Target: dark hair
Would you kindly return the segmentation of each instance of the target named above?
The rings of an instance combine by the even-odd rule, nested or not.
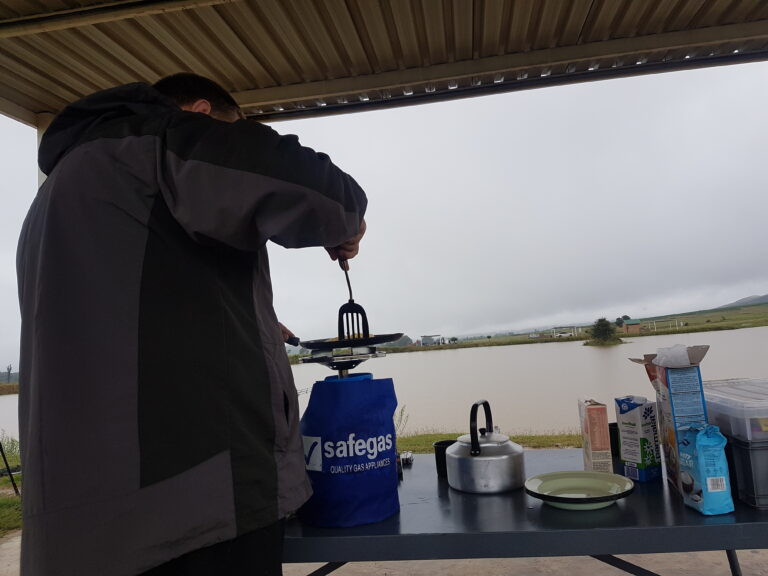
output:
[[[204,99],[210,102],[213,111],[226,113],[239,110],[238,104],[228,92],[217,83],[207,78],[191,73],[179,73],[163,78],[154,84],[154,88],[179,106],[191,104],[197,100]]]

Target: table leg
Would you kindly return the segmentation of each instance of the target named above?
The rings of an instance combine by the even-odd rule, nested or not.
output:
[[[321,567],[306,576],[325,576],[333,572],[339,568],[346,564],[346,562],[330,562]]]
[[[635,576],[659,576],[658,574],[616,557],[612,555],[596,555],[591,557],[614,567],[629,573]],[[738,575],[734,574],[734,576],[740,576],[740,574]]]
[[[726,552],[732,576],[742,576],[742,574],[737,554],[735,550],[726,550]]]

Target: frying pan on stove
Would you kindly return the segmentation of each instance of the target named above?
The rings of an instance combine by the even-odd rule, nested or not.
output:
[[[404,333],[393,333],[391,334],[382,334],[370,336],[366,338],[344,339],[336,339],[336,338],[306,341],[300,342],[303,347],[310,350],[329,350],[341,348],[348,348],[372,346],[383,343],[395,341],[402,337]]]

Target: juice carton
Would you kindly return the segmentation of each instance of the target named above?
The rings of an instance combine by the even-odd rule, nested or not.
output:
[[[661,461],[659,437],[657,425],[656,403],[641,396],[627,396],[615,399],[616,416],[620,442],[620,455],[623,466],[623,474],[633,480],[643,482],[655,480],[661,478]]]
[[[671,348],[659,349],[657,354],[647,354],[641,359],[629,359],[632,361],[644,365],[648,376],[656,391],[658,415],[662,446],[668,482],[682,494],[684,493],[681,478],[679,445],[685,430],[692,426],[702,426],[707,424],[707,414],[699,365],[708,351],[709,346],[690,346],[679,345]]]
[[[609,432],[606,405],[591,399],[579,399],[579,414],[583,439],[584,461],[584,467],[586,471],[613,472],[612,463]]]

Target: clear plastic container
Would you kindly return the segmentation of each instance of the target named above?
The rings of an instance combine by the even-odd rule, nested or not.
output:
[[[703,388],[705,397],[709,423],[718,426],[725,435],[747,441],[768,441],[768,379],[731,379],[705,382]]]

